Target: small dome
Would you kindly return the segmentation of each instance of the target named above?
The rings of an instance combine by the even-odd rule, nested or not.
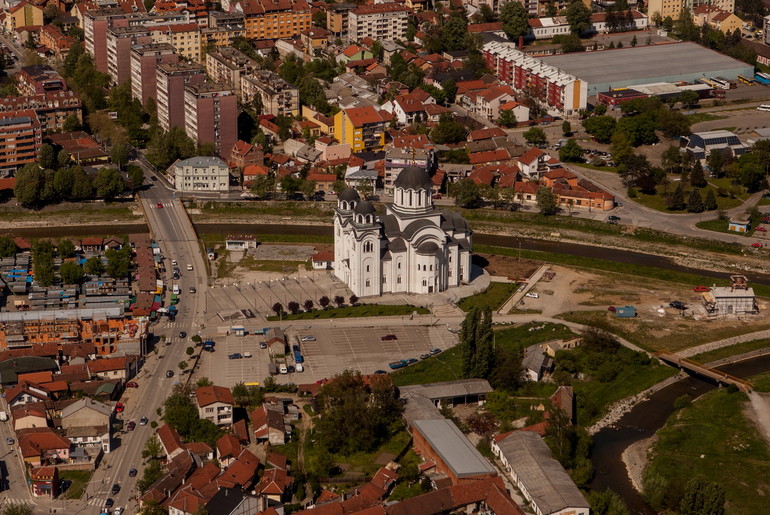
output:
[[[432,185],[432,182],[429,175],[425,169],[414,166],[406,166],[399,174],[394,183],[394,188],[399,188],[416,190],[425,189],[431,189]]]
[[[348,188],[344,189],[338,196],[338,201],[359,201],[360,197],[357,191],[353,188]]]
[[[364,200],[357,203],[353,211],[355,214],[360,215],[377,214],[374,205],[368,201]]]
[[[418,254],[427,255],[431,255],[435,254],[439,251],[439,247],[436,243],[432,241],[422,243],[418,248],[417,251]]]

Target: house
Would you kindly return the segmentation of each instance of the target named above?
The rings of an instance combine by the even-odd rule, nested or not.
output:
[[[92,253],[97,253],[103,250],[104,239],[97,237],[88,237],[80,240],[80,248],[83,252]]]
[[[535,344],[525,348],[524,355],[522,362],[522,368],[526,379],[532,381],[539,381],[546,372],[550,372],[553,366],[553,359],[544,352],[540,344]]]
[[[23,382],[6,390],[5,395],[5,401],[10,408],[17,406],[21,406],[28,403],[48,400],[50,397],[50,392],[38,385],[26,382]]]
[[[253,145],[241,140],[238,140],[231,150],[229,165],[232,168],[237,168],[244,169],[251,165],[263,165],[264,155],[261,145]]]
[[[283,353],[287,343],[286,338],[281,328],[273,327],[275,328],[268,328],[264,336],[264,341],[272,348],[273,344],[278,345],[278,349],[279,353]]]
[[[500,115],[500,105],[516,101],[513,89],[509,86],[493,86],[482,90],[469,92],[461,97],[460,103],[471,112],[492,121],[496,121]]]
[[[259,499],[249,493],[237,488],[229,488],[225,487],[219,489],[215,495],[203,506],[203,512],[211,514],[225,514],[230,515],[253,514],[257,513],[259,509]]]
[[[316,191],[323,191],[327,193],[333,193],[333,188],[336,181],[336,174],[316,173],[307,174],[306,181],[315,181]]]
[[[692,10],[693,20],[698,27],[707,25],[726,34],[728,32],[741,31],[744,21],[733,13],[715,6],[706,4],[700,4]]]
[[[324,28],[319,26],[314,26],[305,30],[300,33],[300,40],[310,54],[313,54],[317,50],[321,50],[325,49],[329,42],[331,36],[331,32]]]
[[[181,437],[177,431],[167,423],[157,429],[157,436],[161,444],[163,452],[165,453],[167,460],[171,461],[172,460],[179,455],[185,452]]]
[[[750,229],[751,225],[751,219],[747,216],[739,215],[734,217],[729,220],[728,230],[731,231],[743,233],[747,233]]]
[[[62,463],[68,463],[71,444],[69,440],[59,435],[51,429],[47,428],[39,428],[21,429],[17,434],[19,447],[24,461],[34,467]]]
[[[118,379],[126,381],[135,376],[138,371],[138,360],[136,356],[123,356],[111,358],[102,358],[87,362],[89,372],[96,378],[109,379]]]
[[[535,513],[545,515],[551,514],[590,515],[590,506],[563,467],[553,458],[547,445],[539,434],[528,431],[515,431],[499,441],[494,439],[492,443],[492,452],[502,461],[504,471],[508,474],[513,483],[530,503]]]
[[[44,497],[53,499],[59,494],[59,476],[58,467],[54,466],[45,466],[43,467],[33,468],[30,472],[29,480],[32,493],[35,497]]]
[[[233,420],[233,407],[234,403],[231,391],[227,388],[214,385],[196,388],[195,393],[200,418],[209,420],[218,426],[227,425],[231,425]]]
[[[343,109],[334,115],[334,137],[344,144],[349,144],[353,152],[374,151],[381,149],[384,144],[385,125],[392,119],[392,115],[385,111],[378,110],[371,106]]]
[[[753,288],[749,287],[746,277],[742,275],[734,275],[730,277],[732,285],[728,287],[713,287],[707,292],[703,293],[704,303],[708,313],[719,315],[742,314],[758,313],[758,309]]]
[[[572,386],[561,385],[553,395],[549,399],[553,409],[559,409],[563,411],[569,421],[570,425],[576,423],[576,415],[575,394]]]
[[[287,442],[286,425],[284,419],[283,410],[279,411],[274,409],[269,409],[265,404],[253,411],[251,417],[254,436],[256,443],[267,441],[272,445],[283,445]]]
[[[334,260],[334,251],[320,251],[312,256],[312,264],[313,270],[331,270]]]
[[[73,444],[78,446],[97,445],[101,446],[105,453],[109,453],[111,449],[111,442],[110,433],[112,418],[112,406],[87,397],[83,397],[63,408],[61,412],[61,426],[65,435]]]
[[[260,462],[258,458],[247,449],[243,449],[238,456],[217,478],[217,483],[222,487],[228,487],[233,488],[238,487],[247,490],[251,490],[257,478],[257,474]]]
[[[341,64],[346,64],[351,61],[370,59],[374,57],[372,52],[359,45],[352,44],[346,48],[339,54],[336,57],[337,62]]]
[[[392,114],[398,122],[403,125],[409,125],[426,121],[427,117],[426,108],[425,104],[414,94],[396,96],[393,100],[384,103],[382,109]],[[414,91],[422,91],[424,90],[418,89]]]
[[[168,508],[169,515],[193,515],[201,512],[202,507],[218,492],[218,486],[215,479],[220,472],[219,467],[212,462],[207,462],[201,467],[195,469],[189,477],[184,482],[182,486],[169,495],[169,499],[166,504]]]
[[[259,244],[255,236],[249,235],[228,235],[225,240],[225,248],[229,251],[243,251],[247,249],[251,249],[256,248]]]
[[[216,441],[216,445],[217,459],[222,467],[228,467],[237,457],[241,451],[241,445],[238,439],[234,436],[230,434],[225,434]]]
[[[541,150],[533,147],[518,158],[517,163],[522,175],[529,180],[539,180],[541,175],[548,171],[548,162],[554,159]]]
[[[10,410],[10,414],[12,419],[14,432],[26,428],[45,427],[49,426],[43,402],[42,403],[35,402],[35,403],[26,404],[15,407]]]
[[[277,468],[273,468],[265,471],[258,488],[261,505],[265,508],[271,505],[277,505],[289,501],[291,497],[291,492],[290,488],[293,483],[293,478],[289,476],[286,470]]]
[[[507,101],[509,102],[502,103],[499,107],[498,115],[505,111],[511,111],[517,122],[521,122],[528,121],[530,117],[530,111],[529,107],[522,103],[514,101]]]
[[[191,442],[184,445],[184,448],[202,461],[214,460],[214,451],[207,443],[203,442]]]

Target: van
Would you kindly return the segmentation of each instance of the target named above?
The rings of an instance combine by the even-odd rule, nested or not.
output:
[[[174,284],[172,288],[172,293],[176,295],[179,295],[181,291],[179,286],[178,284]]]
[[[295,368],[296,372],[298,372],[299,373],[304,371],[304,368],[302,364],[300,363],[296,363]]]
[[[281,364],[278,365],[280,374],[287,374],[288,372],[288,368],[286,364],[281,363]]]
[[[770,104],[763,104],[759,106],[758,105],[757,110],[762,111],[770,111]]]

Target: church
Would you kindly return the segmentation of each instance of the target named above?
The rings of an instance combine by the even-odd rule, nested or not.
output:
[[[410,165],[401,171],[394,183],[394,202],[385,206],[385,214],[378,216],[372,202],[362,199],[352,187],[339,193],[334,222],[334,274],[348,286],[357,297],[377,296],[386,293],[410,293],[423,294],[443,291],[470,282],[472,246],[472,232],[464,218],[458,213],[435,210],[432,201],[432,183],[427,171]]]

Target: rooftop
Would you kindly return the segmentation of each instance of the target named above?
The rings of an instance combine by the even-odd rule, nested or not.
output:
[[[459,478],[485,474],[496,474],[495,468],[480,454],[467,438],[451,420],[443,419],[417,420],[413,422],[414,428],[420,432],[433,449],[453,472]]]

